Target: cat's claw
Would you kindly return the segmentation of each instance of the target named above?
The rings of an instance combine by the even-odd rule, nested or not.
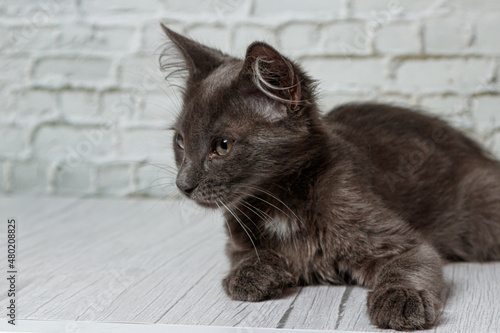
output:
[[[244,265],[232,270],[228,276],[222,281],[223,287],[226,292],[233,300],[257,302],[277,297],[283,293],[283,286],[280,280],[279,274],[274,273],[271,271],[260,266],[250,265]]]
[[[439,307],[435,306],[440,302],[427,291],[410,288],[398,287],[390,287],[384,289],[380,288],[376,289],[372,292],[370,292],[367,300],[368,310],[372,323],[380,328],[388,328],[398,330],[416,330],[429,328],[434,325],[438,317]]]

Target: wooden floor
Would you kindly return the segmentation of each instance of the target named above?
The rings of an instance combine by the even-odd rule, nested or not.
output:
[[[225,240],[224,223],[217,212],[202,210],[185,201],[134,200],[2,197],[0,201],[0,211],[5,224],[0,231],[1,239],[0,250],[5,274],[6,270],[6,219],[14,216],[18,222],[18,326],[12,327],[2,320],[0,330],[27,331],[35,327],[40,331],[55,332],[115,331],[170,332],[266,332],[296,329],[381,332],[370,324],[365,307],[367,290],[360,287],[328,286],[306,287],[282,299],[257,303],[230,301],[221,289],[221,281],[228,270],[228,263],[223,250]],[[452,289],[436,332],[500,332],[500,263],[487,264],[455,264],[446,266],[445,275]],[[5,309],[7,284],[3,277],[0,292],[2,310]],[[268,328],[250,331],[251,327]],[[132,323],[135,325],[121,325],[116,323]]]

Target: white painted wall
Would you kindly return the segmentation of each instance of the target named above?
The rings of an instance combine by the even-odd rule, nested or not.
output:
[[[467,130],[500,155],[500,92],[499,73],[500,51],[500,0],[214,0],[210,1],[166,0],[4,0],[0,6],[0,192],[69,195],[173,195],[170,175],[162,165],[173,165],[171,153],[171,133],[165,130],[180,106],[175,90],[164,81],[156,63],[163,38],[158,22],[162,21],[178,31],[234,55],[242,56],[252,40],[265,40],[292,57],[300,60],[313,76],[320,80],[321,104],[325,110],[343,102],[373,100],[422,106]]]

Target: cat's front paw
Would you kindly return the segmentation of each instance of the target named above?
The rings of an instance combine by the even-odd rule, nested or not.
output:
[[[426,329],[431,327],[437,322],[439,308],[435,306],[439,301],[426,291],[411,288],[397,287],[390,287],[388,288],[379,288],[369,293],[367,302],[369,314],[373,324],[381,328],[389,328],[397,330],[411,330]]]
[[[256,302],[278,297],[283,293],[284,287],[282,276],[268,267],[260,265],[243,265],[232,270],[228,276],[223,281],[223,286],[227,294],[234,300]]]

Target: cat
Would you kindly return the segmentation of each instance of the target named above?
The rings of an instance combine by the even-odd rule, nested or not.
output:
[[[316,84],[300,66],[266,43],[254,42],[248,48],[244,59],[239,59],[198,43],[161,25],[171,46],[160,55],[161,68],[168,69],[168,57],[177,52],[187,74],[181,111],[175,123],[173,143],[178,171],[176,185],[183,194],[203,207],[224,209],[228,231],[227,253],[232,268],[222,283],[227,296],[235,300],[256,302],[278,297],[298,286],[321,284],[358,284],[371,288],[367,300],[368,315],[375,326],[400,330],[427,329],[437,324],[446,287],[441,268],[446,261],[487,261],[500,259],[500,163],[469,138],[443,121],[420,112],[396,106],[372,103],[342,105],[322,116],[316,101]]]

